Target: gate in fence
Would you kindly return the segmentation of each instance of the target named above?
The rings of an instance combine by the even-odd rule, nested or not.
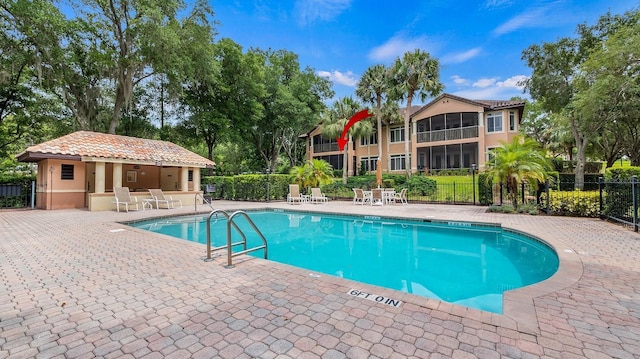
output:
[[[30,186],[22,184],[0,184],[0,208],[35,208],[35,181],[32,181]]]

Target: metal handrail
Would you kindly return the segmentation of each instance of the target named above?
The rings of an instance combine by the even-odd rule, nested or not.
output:
[[[206,226],[207,237],[206,241],[207,253],[206,261],[212,260],[211,256],[211,252],[223,249],[227,249],[227,253],[228,263],[227,268],[233,268],[232,257],[261,249],[264,249],[264,258],[267,259],[267,240],[251,219],[244,211],[237,211],[229,215],[225,210],[217,209],[210,213],[207,218],[207,228]],[[211,218],[216,214],[221,214],[227,218],[227,244],[217,247],[211,248]],[[244,233],[233,220],[235,216],[240,214],[244,215],[246,219],[263,241],[263,245],[249,249],[247,249],[247,239]],[[235,228],[242,237],[242,241],[231,243],[231,225]],[[243,250],[232,254],[232,248],[238,245],[243,245]]]
[[[199,193],[196,193],[194,199],[194,210],[197,211],[197,204],[198,206],[197,200],[198,196],[203,199],[203,204],[205,203],[209,205],[209,206],[213,211],[213,207],[212,205],[204,196]]]
[[[239,210],[232,214],[228,219],[227,224],[227,231],[228,263],[226,268],[233,268],[232,257],[240,255],[262,249],[264,249],[264,258],[267,259],[268,255],[267,242],[264,236],[251,219],[246,212]],[[246,237],[244,237],[244,250],[232,254],[231,246],[232,248],[231,239],[231,224],[235,225],[233,218],[237,215],[243,215],[256,232],[260,237],[262,239],[263,245],[249,249],[246,249]],[[239,229],[236,224],[236,228]]]

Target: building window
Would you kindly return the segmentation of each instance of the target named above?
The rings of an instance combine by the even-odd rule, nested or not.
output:
[[[394,170],[406,170],[406,166],[405,155],[403,154],[401,155],[391,155],[390,158],[390,163],[391,167],[389,168],[393,171]]]
[[[402,127],[398,127],[390,129],[390,141],[391,143],[404,142],[405,138],[404,133],[404,128]]]
[[[364,166],[364,170],[368,172],[369,171],[375,171],[377,168],[377,157],[361,157],[360,162],[360,166],[361,166],[358,170],[362,169]]]
[[[487,131],[488,133],[497,132],[502,132],[502,114],[503,113],[500,112],[496,113],[492,113],[487,115]]]
[[[61,164],[61,179],[64,180],[73,180],[74,178],[74,165],[65,164]]]
[[[509,130],[511,131],[515,131],[516,129],[516,120],[515,113],[514,111],[510,111],[509,114]]]
[[[193,170],[188,170],[188,181],[191,182],[193,181]]]
[[[377,140],[377,134],[378,133],[374,132],[367,138],[362,136],[361,138],[360,136],[360,146],[376,145],[378,143]]]

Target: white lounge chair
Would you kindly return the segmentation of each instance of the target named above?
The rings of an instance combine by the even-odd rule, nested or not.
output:
[[[305,198],[300,194],[299,185],[295,184],[290,184],[289,187],[289,192],[287,196],[287,202],[291,204],[300,203],[304,202]]]
[[[142,202],[138,202],[137,197],[130,195],[129,187],[113,187],[115,198],[112,202],[115,206],[118,213],[122,207],[127,212],[131,209],[139,210],[140,208],[144,209]]]
[[[176,208],[175,205],[178,204],[180,209],[182,206],[181,200],[174,199],[170,196],[165,196],[161,189],[150,189],[148,190],[152,197],[156,205],[156,208],[162,208],[169,209]]]
[[[321,192],[320,188],[312,188],[311,191],[311,195],[310,199],[312,203],[327,202],[328,202],[328,198]]]

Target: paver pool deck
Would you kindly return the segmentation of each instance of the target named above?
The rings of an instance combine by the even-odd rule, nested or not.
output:
[[[506,293],[503,316],[325,275],[310,275],[309,271],[256,258],[238,257],[234,269],[225,269],[223,257],[205,263],[203,245],[133,228],[117,222],[173,214],[193,213],[194,207],[169,210],[157,209],[126,213],[70,210],[0,211],[0,358],[412,358],[640,358],[640,236],[627,228],[595,219],[485,213],[486,207],[414,204],[377,207],[334,201],[320,205],[215,201],[214,206],[224,210],[271,208],[494,223],[539,237],[554,246],[562,260],[558,273],[544,282]],[[402,305],[397,308],[347,294],[353,288],[402,300]]]

